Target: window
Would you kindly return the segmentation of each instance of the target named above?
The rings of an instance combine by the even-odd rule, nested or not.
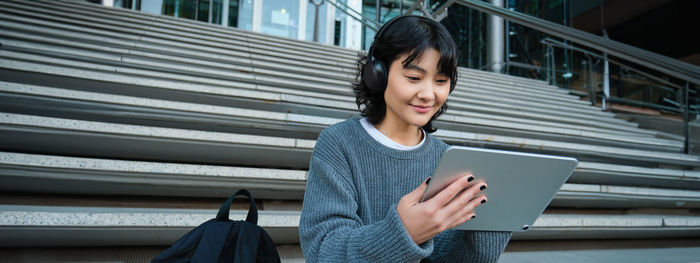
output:
[[[261,32],[264,33],[278,36],[292,38],[296,39],[299,31],[299,8],[300,6],[299,1],[279,0],[264,0],[262,8],[262,17]]]

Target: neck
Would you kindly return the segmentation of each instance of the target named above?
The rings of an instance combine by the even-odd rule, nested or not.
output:
[[[408,146],[414,146],[418,144],[422,141],[423,133],[421,132],[419,127],[406,123],[395,123],[390,121],[390,120],[386,118],[379,123],[375,125],[376,128],[391,140],[403,145]]]

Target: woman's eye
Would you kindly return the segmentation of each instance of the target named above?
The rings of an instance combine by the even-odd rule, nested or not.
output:
[[[439,79],[437,80],[436,81],[436,82],[441,83],[447,83],[448,81],[448,79]]]
[[[405,77],[412,81],[419,81],[420,79],[419,77],[407,76]]]

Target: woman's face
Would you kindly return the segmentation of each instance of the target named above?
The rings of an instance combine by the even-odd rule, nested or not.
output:
[[[427,50],[414,60],[411,64],[404,66],[402,62],[408,57],[408,53],[400,55],[390,66],[386,88],[384,96],[386,104],[386,115],[384,121],[401,125],[406,124],[419,127],[423,127],[442,106],[445,102],[450,92],[450,78],[445,74],[438,72],[438,65],[440,54],[437,50],[431,48]]]

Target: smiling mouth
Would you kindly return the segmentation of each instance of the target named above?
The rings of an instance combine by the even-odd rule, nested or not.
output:
[[[429,112],[432,108],[432,106],[428,105],[410,105],[414,110],[420,113],[425,113]]]

